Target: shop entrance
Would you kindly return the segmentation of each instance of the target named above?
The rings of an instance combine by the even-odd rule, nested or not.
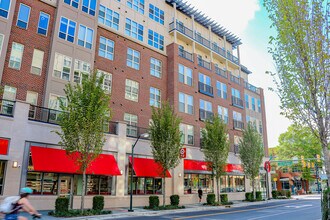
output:
[[[66,175],[62,174],[64,175],[60,175],[59,182],[59,195],[65,197],[69,198],[69,205],[72,209],[72,204],[73,196],[72,191],[73,193],[73,175]]]

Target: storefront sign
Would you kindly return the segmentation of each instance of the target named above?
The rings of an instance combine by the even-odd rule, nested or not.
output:
[[[186,158],[186,148],[181,148],[180,151],[180,158]]]

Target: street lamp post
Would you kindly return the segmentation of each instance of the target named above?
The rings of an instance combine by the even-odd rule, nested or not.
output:
[[[134,212],[133,207],[132,209],[133,203],[133,174],[134,158],[134,149],[137,143],[141,137],[144,138],[148,138],[149,136],[149,134],[148,133],[144,133],[140,135],[139,135],[135,142],[132,146],[131,159],[132,157],[131,162],[131,168],[130,185],[130,209],[129,207],[128,212]]]

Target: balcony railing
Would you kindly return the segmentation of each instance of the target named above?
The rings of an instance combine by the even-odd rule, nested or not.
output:
[[[227,79],[228,77],[228,75],[226,71],[216,66],[215,69],[216,74],[221,76]]]
[[[237,64],[239,64],[239,62],[238,58],[233,55],[228,51],[227,52],[227,58],[231,61]]]
[[[240,78],[235,76],[230,73],[230,80],[235,83],[239,85],[240,85]]]
[[[65,112],[61,111],[47,108],[31,105],[30,106],[28,118],[29,120],[41,122],[58,125],[60,121],[60,115]]]
[[[234,118],[233,123],[233,128],[237,130],[243,130],[244,128],[244,123],[241,121],[235,120]]]
[[[185,49],[180,49],[179,47],[179,53],[178,51],[179,55],[180,56],[192,62],[193,62],[193,54],[188,52],[188,51],[183,50]]]
[[[0,115],[9,116],[9,117],[13,117],[15,104],[15,101],[8,100],[2,99],[0,99]]]
[[[226,53],[224,48],[220,48],[217,44],[213,43],[212,46],[212,50],[216,53],[220,55],[225,58],[226,58]]]
[[[179,31],[181,33],[191,38],[192,39],[194,39],[193,31],[190,29],[186,27],[181,23],[180,22],[176,22],[176,28],[174,28],[174,22],[171,22],[170,25],[170,31],[175,30],[175,29]]]
[[[139,127],[131,125],[127,125],[127,129],[126,136],[129,137],[137,138],[141,135],[145,133],[148,133],[148,129],[146,128]],[[141,139],[148,139],[150,138],[145,138],[141,137]]]
[[[195,33],[195,40],[199,43],[207,47],[208,48],[210,48],[210,41],[203,37],[199,34]]]
[[[209,70],[211,70],[211,63],[206,61],[201,58],[198,58],[198,65],[205,68]]]
[[[232,96],[232,105],[240,108],[244,108],[243,104],[243,100],[235,96]]]
[[[259,88],[256,87],[251,84],[250,84],[247,82],[243,83],[245,84],[245,88],[249,90],[258,94],[260,94],[260,92]]]
[[[199,92],[209,96],[214,97],[213,92],[213,87],[209,85],[205,84],[201,82],[199,82],[198,85]]]
[[[207,120],[212,120],[213,116],[214,116],[213,112],[207,111],[203,109],[200,109],[199,112],[199,116],[200,120],[204,121]]]

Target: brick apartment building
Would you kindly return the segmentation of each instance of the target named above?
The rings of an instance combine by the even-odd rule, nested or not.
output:
[[[227,123],[231,146],[225,175],[221,178],[220,191],[229,195],[229,199],[243,199],[245,191],[250,191],[249,180],[245,178],[237,153],[237,145],[247,122],[254,122],[263,139],[266,156],[268,151],[265,110],[263,90],[247,83],[251,73],[241,62],[239,55],[239,38],[192,6],[179,0],[1,0],[0,5],[0,82],[4,89],[0,102],[0,192],[2,196],[17,194],[21,186],[30,186],[34,191],[32,201],[38,209],[52,209],[57,195],[71,196],[71,204],[75,209],[79,204],[82,177],[58,144],[59,138],[53,131],[59,129],[57,118],[59,111],[59,99],[65,99],[63,88],[68,82],[80,83],[93,69],[105,74],[104,89],[111,94],[112,120],[109,124],[103,153],[88,172],[87,191],[87,206],[91,205],[92,195],[105,195],[106,207],[128,206],[130,187],[130,158],[131,146],[139,135],[146,131],[151,117],[151,106],[159,107],[161,102],[168,99],[182,120],[180,127],[183,134],[182,139],[187,155],[177,168],[169,171],[169,176],[166,180],[167,194],[179,194],[181,203],[193,203],[197,201],[196,191],[200,185],[206,194],[214,189],[211,174],[206,168],[203,155],[200,150],[200,132],[206,119],[216,113]],[[151,152],[149,141],[141,139],[135,149],[137,155],[134,165],[134,205],[146,205],[150,194],[161,194],[162,184],[160,177],[152,168],[155,164]]]

